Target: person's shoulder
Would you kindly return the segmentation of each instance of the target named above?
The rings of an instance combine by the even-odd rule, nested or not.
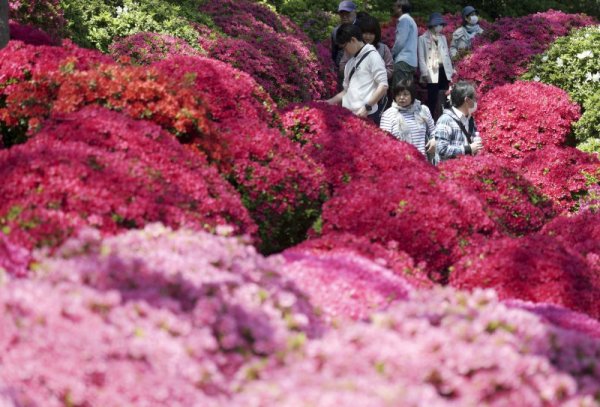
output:
[[[382,115],[382,121],[385,117],[386,120],[389,119],[393,118],[396,115],[397,111],[398,110],[393,107],[390,107],[384,111]]]
[[[464,26],[460,26],[460,27],[456,29],[453,33],[453,38],[458,38],[462,37],[466,35],[466,30]]]

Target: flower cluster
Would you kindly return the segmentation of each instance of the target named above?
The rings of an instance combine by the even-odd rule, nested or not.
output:
[[[65,34],[66,21],[60,0],[29,0],[25,1],[19,0],[8,0],[10,18],[22,24],[31,25],[40,28],[51,36],[55,42]]]
[[[249,1],[211,0],[201,6],[201,11],[210,15],[222,31],[234,39],[217,39],[209,53],[212,57],[223,60],[252,75],[270,94],[278,103],[283,104],[293,101],[316,99],[326,96],[331,84],[323,83],[328,71],[319,62],[311,48],[311,41],[299,28],[286,17],[280,16],[261,4]]]
[[[4,228],[0,234],[0,284],[3,284],[4,272],[16,276],[22,276],[26,274],[31,258],[30,254],[28,250],[12,243],[6,235],[5,232],[10,232]],[[3,219],[0,220],[3,224]]]
[[[251,383],[235,400],[237,404],[248,406],[278,405],[295,406],[303,405],[336,406],[345,405],[384,406],[519,405],[593,405],[595,396],[600,389],[600,375],[595,367],[595,359],[600,347],[599,341],[576,329],[564,329],[533,313],[500,303],[493,292],[479,290],[471,294],[440,289],[433,291],[412,293],[410,301],[398,303],[387,312],[374,315],[371,323],[355,322],[331,331],[321,339],[307,343],[301,352],[289,356],[285,367],[264,372],[259,380]],[[600,332],[600,325],[595,321],[585,320],[591,329]]]
[[[597,300],[597,293],[600,288],[600,274],[592,270],[584,257],[555,238],[536,233],[519,239],[506,238],[475,248],[454,265],[450,275],[450,284],[454,287],[462,289],[487,288],[494,288],[500,298],[512,298],[535,302],[550,303],[585,313],[595,318],[600,318],[600,304]]]
[[[547,146],[564,146],[571,129],[571,125],[579,119],[580,109],[578,105],[570,100],[568,95],[565,91],[553,86],[535,82],[519,82],[496,87],[481,98],[481,107],[477,115],[477,123],[487,150],[495,155],[508,158],[522,158],[528,153],[535,153]],[[533,99],[530,95],[537,95]]]
[[[182,39],[168,35],[149,32],[144,32],[131,35],[115,41],[109,48],[109,52],[116,58],[129,57],[134,63],[141,64],[150,64],[157,61],[169,58],[174,55],[187,55],[191,56],[200,55],[199,51],[192,47]]]
[[[339,232],[347,232],[366,237],[374,241],[385,244],[392,241],[397,242],[397,247],[410,255],[418,262],[425,262],[427,271],[431,273],[441,273],[442,277],[445,271],[472,241],[490,235],[495,229],[493,221],[486,215],[481,202],[475,197],[451,181],[442,179],[434,168],[427,170],[423,168],[416,169],[407,161],[403,169],[386,172],[373,179],[365,178],[354,180],[337,190],[331,199],[323,205],[323,233]]]
[[[230,224],[235,233],[256,233],[256,228],[235,191],[223,180],[215,169],[208,166],[203,156],[188,151],[159,127],[146,121],[135,121],[121,114],[94,107],[90,107],[77,113],[57,118],[27,143],[0,153],[0,171],[3,181],[0,188],[3,198],[0,204],[0,224],[14,241],[27,247],[40,246],[56,246],[81,226],[90,225],[98,228],[105,233],[113,233],[126,228],[143,227],[146,223],[160,221],[172,227],[187,226],[197,229],[214,228],[219,225]]]
[[[535,55],[543,52],[550,44],[556,38],[567,34],[571,29],[593,24],[594,20],[589,17],[582,15],[567,14],[553,10],[517,18],[506,18],[498,20],[489,27],[483,35],[475,38],[473,44],[473,52],[459,62],[456,67],[459,78],[476,81],[480,92],[485,92],[495,87],[511,82],[526,72],[529,63]]]
[[[282,262],[276,259],[265,259],[238,239],[184,231],[174,232],[159,225],[101,241],[94,231],[85,231],[76,239],[63,246],[55,257],[40,259],[37,276],[27,280],[10,280],[0,286],[0,349],[3,355],[0,381],[14,392],[9,393],[18,405],[149,405],[186,405],[219,406],[246,381],[253,378],[253,363],[261,365],[266,357],[285,350],[289,344],[319,334],[321,325],[308,302],[289,280],[277,274]]]
[[[56,41],[47,34],[41,30],[33,26],[19,24],[11,20],[9,23],[10,39],[14,41],[20,41],[26,44],[33,45],[56,45],[55,43]]]
[[[546,196],[552,199],[557,208],[561,210],[574,208],[579,198],[587,193],[590,188],[600,183],[600,161],[596,155],[582,152],[572,147],[560,147],[550,146],[526,156],[526,157],[518,162],[521,172],[527,180],[535,186]]]
[[[512,169],[511,162],[492,155],[487,154],[472,158],[468,157],[445,162],[441,167],[442,173],[449,179],[457,183],[465,190],[478,196],[490,218],[496,222],[500,230],[512,235],[518,235],[527,234],[538,230],[550,219],[555,215],[552,202],[543,196],[542,192],[525,179],[520,173]]]

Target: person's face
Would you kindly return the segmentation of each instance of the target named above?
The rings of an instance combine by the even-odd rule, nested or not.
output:
[[[398,1],[395,1],[392,6],[392,15],[395,17],[400,17],[402,14],[401,7]]]
[[[340,18],[341,24],[348,24],[353,23],[356,17],[356,12],[340,11],[338,14]]]
[[[361,44],[356,38],[352,37],[350,41],[343,45],[342,48],[346,54],[350,55],[354,55],[360,50],[361,46]]]
[[[398,93],[395,98],[396,103],[401,107],[408,107],[412,102],[412,98],[411,93],[407,90],[403,90]]]
[[[373,44],[375,40],[375,34],[373,33],[366,32],[364,33],[363,34],[363,38],[364,42],[369,44]]]

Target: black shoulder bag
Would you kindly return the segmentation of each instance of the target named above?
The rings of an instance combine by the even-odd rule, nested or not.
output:
[[[349,75],[348,82],[349,83],[354,74],[356,70],[364,59],[368,56],[367,55],[374,51],[375,50],[371,50],[367,52],[366,52],[355,65],[352,69]]]
[[[473,143],[472,142],[472,138],[471,137],[474,130],[474,122],[472,118],[469,119],[469,130],[471,131],[467,131],[467,130],[462,122],[458,119],[452,116],[450,116],[458,125],[463,133],[466,137],[469,144]]]

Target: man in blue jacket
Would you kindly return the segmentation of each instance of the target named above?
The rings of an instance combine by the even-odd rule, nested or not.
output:
[[[409,14],[411,9],[409,0],[396,0],[393,7],[393,15],[398,18],[394,45],[392,49],[392,54],[394,58],[394,63],[393,86],[402,79],[412,79],[416,71],[418,65],[417,54],[418,32],[417,26],[414,20]]]

